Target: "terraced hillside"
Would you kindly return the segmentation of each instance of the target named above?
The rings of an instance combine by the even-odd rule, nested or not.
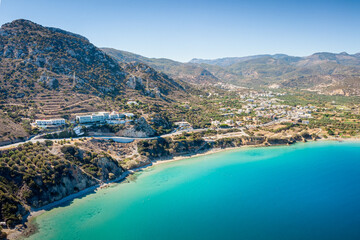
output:
[[[69,115],[84,112],[92,111],[96,111],[96,107],[92,107],[96,102],[101,101],[101,98],[94,96],[90,96],[82,94],[75,94],[70,98],[48,94],[39,94],[32,98],[32,101],[36,102],[40,107],[39,113],[35,116],[38,118],[50,118],[61,117],[65,115]]]
[[[0,108],[9,121],[0,122],[0,128],[7,128],[10,121],[17,126],[18,131],[12,132],[12,137],[4,139],[0,135],[0,142],[29,136],[29,132],[24,135],[24,120],[29,121],[40,118],[49,118],[58,117],[73,118],[75,114],[85,112],[119,110],[119,101],[126,99],[146,99],[146,102],[172,102],[187,95],[182,82],[171,78],[164,74],[159,72],[144,64],[119,63],[92,44],[84,37],[60,29],[45,27],[27,20],[17,20],[1,26],[0,33]]]

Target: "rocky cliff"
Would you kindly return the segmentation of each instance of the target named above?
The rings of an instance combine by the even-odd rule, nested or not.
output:
[[[127,137],[137,137],[141,138],[146,137],[151,137],[156,135],[156,131],[149,125],[145,119],[146,118],[141,117],[141,118],[135,120],[134,125],[127,126],[116,133],[116,135]]]
[[[307,134],[299,135],[292,137],[277,138],[257,137],[256,136],[250,137],[240,137],[222,138],[215,141],[206,141],[202,138],[175,139],[167,138],[161,138],[153,140],[146,140],[138,142],[138,151],[142,156],[151,160],[155,160],[172,158],[176,156],[192,155],[214,149],[222,149],[246,146],[258,146],[281,145],[288,145],[300,141],[314,140],[318,137]]]
[[[40,143],[36,144],[27,143],[15,149],[0,152],[0,221],[5,221],[8,226],[11,227],[20,222],[23,216],[32,208],[38,208],[95,185],[110,180],[117,178],[125,171],[117,161],[104,152],[92,152],[70,145],[65,145],[60,148],[45,145]]]
[[[143,156],[152,160],[158,160],[164,158],[171,158],[177,156],[197,153],[200,150],[205,150],[211,148],[211,145],[202,139],[184,140],[174,140],[170,138],[161,138],[157,139],[151,140],[146,140],[138,142],[138,152]]]

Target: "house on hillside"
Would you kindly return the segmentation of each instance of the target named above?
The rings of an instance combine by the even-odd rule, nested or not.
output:
[[[124,117],[125,116],[128,118],[132,118],[136,115],[135,114],[131,113],[124,113]]]
[[[227,119],[229,120],[225,120],[224,123],[225,124],[229,125],[233,125],[234,123],[235,122],[231,119]]]
[[[190,127],[191,126],[190,123],[186,122],[187,121],[183,121],[181,122],[175,122],[174,125],[180,127]]]
[[[211,124],[213,126],[217,127],[222,123],[220,121],[214,120],[216,121],[212,121]]]
[[[126,103],[129,105],[139,105],[139,103],[135,101],[134,101],[131,100]]]
[[[82,127],[80,126],[76,126],[78,127],[73,128],[73,130],[77,136],[80,136],[86,134],[82,131]]]

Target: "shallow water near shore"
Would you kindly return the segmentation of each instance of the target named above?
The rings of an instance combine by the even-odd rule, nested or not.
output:
[[[55,208],[37,217],[36,222],[39,227],[39,232],[29,238],[33,240],[106,239],[137,240],[150,239],[163,240],[222,239],[279,240],[314,239],[360,239],[360,142],[328,142],[299,143],[291,146],[273,147],[234,150],[152,166],[136,174],[131,182],[118,184],[73,201],[66,206]]]

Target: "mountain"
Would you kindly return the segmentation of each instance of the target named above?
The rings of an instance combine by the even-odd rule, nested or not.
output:
[[[102,48],[102,51],[111,56],[118,61],[122,63],[133,62],[138,62],[146,64],[156,69],[165,73],[173,78],[179,79],[184,81],[196,84],[200,84],[215,83],[219,81],[214,75],[202,67],[198,65],[190,63],[183,63],[168,59],[162,58],[147,58],[140,55],[120,50],[109,48]]]
[[[239,62],[242,62],[259,58],[267,57],[271,57],[271,55],[253,55],[255,56],[237,57],[232,57],[215,59],[211,60],[194,58],[189,63],[201,64],[218,65],[216,66],[226,67]],[[281,56],[283,54],[278,54],[280,55],[272,55],[275,57]]]
[[[17,20],[1,26],[0,37],[1,74],[2,98],[9,98],[29,95],[28,89],[39,90],[40,84],[51,89],[65,89],[78,91],[84,93],[92,93],[97,95],[106,94],[116,94],[124,87],[124,83],[126,76],[126,72],[111,58],[102,52],[89,42],[86,38],[57,29],[53,28],[47,28],[26,20]],[[11,87],[17,87],[16,93],[11,91]],[[76,79],[72,78],[74,73],[76,74]]]
[[[127,73],[131,75],[126,82],[128,88],[140,90],[142,94],[148,95],[154,97],[155,94],[158,97],[166,96],[177,91],[185,91],[183,86],[178,82],[169,77],[165,74],[157,71],[145,64],[137,62],[132,62],[130,63],[124,63],[120,64]]]
[[[227,58],[211,60],[205,60],[193,59],[192,62],[204,68],[210,72],[221,81],[238,85],[255,87],[262,86],[270,86],[295,88],[312,90],[327,94],[356,95],[360,95],[360,54],[351,55],[344,52],[339,54],[323,52],[304,57],[295,57],[282,54],[270,55],[260,55],[242,58]]]
[[[340,54],[325,52],[319,52],[307,57],[297,57],[291,56],[284,54],[277,54],[271,55],[267,54],[263,55],[257,55],[244,57],[240,57],[222,58],[210,60],[204,59],[193,59],[188,63],[215,65],[223,67],[227,67],[238,63],[247,62],[257,62],[256,59],[270,59],[286,61],[290,63],[292,62],[296,62],[304,60],[305,61],[315,63],[321,61],[331,61],[339,64],[352,66],[356,66],[360,65],[359,56],[360,56],[359,52],[358,54],[351,55],[345,52],[339,53]]]
[[[16,20],[10,23],[4,24],[0,29],[0,114],[6,116],[6,121],[0,122],[0,128],[16,130],[0,136],[0,142],[11,141],[20,137],[27,137],[22,126],[24,120],[29,121],[38,118],[70,117],[78,112],[89,112],[103,110],[118,110],[120,99],[143,99],[148,103],[161,101],[165,104],[188,96],[183,85],[187,85],[181,81],[172,79],[168,76],[144,64],[123,63],[121,64],[95,46],[85,37],[56,28],[45,27],[27,20]],[[7,126],[18,126],[11,128]],[[109,102],[109,98],[114,100]]]
[[[41,87],[63,91],[68,90],[82,93],[93,94],[98,96],[109,95],[116,95],[125,90],[127,86],[126,81],[133,75],[123,69],[126,66],[120,66],[117,61],[107,55],[88,41],[85,37],[55,28],[48,28],[26,20],[17,20],[10,23],[3,25],[0,31],[0,60],[2,73],[1,76],[1,86],[2,98],[16,98],[29,95],[28,89],[36,90],[43,90]],[[16,87],[16,93],[11,91],[11,87]],[[176,90],[182,90],[177,83]],[[158,79],[160,83],[162,79]]]
[[[187,63],[178,62],[168,59],[163,59],[147,58],[140,55],[118,50],[107,48],[102,48],[102,50],[120,62],[132,62],[132,61],[144,63],[174,78],[195,84],[211,85],[219,82],[248,87],[294,88],[299,89],[305,89],[325,94],[356,95],[360,95],[360,53],[351,55],[345,52],[337,54],[324,52],[318,53],[305,57],[298,57],[282,54],[268,55],[270,54],[241,57],[236,57],[215,59],[211,60],[201,59],[193,59]]]

